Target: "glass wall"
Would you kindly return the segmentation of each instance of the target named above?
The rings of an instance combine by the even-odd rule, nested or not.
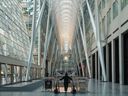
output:
[[[22,7],[21,9],[19,2],[18,4],[18,0],[2,0],[0,3],[0,55],[8,56],[14,58],[19,59],[17,60],[27,61],[29,46],[30,48],[29,44],[30,44],[29,40],[29,36],[26,30],[26,28],[25,24],[23,20],[22,11]]]

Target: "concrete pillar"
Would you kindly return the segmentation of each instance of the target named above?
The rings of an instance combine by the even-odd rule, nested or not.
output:
[[[41,79],[41,67],[40,69],[39,75],[40,74],[39,76],[40,76]]]
[[[109,51],[108,44],[106,44],[106,76],[108,82],[109,80]]]
[[[91,64],[90,62],[91,66],[90,66],[91,71],[91,75],[92,77],[90,78],[93,78],[93,69],[92,65],[93,66],[92,62],[93,64],[92,59],[92,54],[91,54],[90,58]]]
[[[20,83],[22,80],[22,66],[20,66],[20,72],[19,75],[20,73],[19,79],[20,77]]]
[[[100,60],[99,60],[99,56],[98,56],[98,80],[100,80],[101,77],[100,75],[101,74],[100,71],[102,71],[100,70]],[[99,55],[99,54],[98,54]]]
[[[114,84],[115,80],[115,42],[116,41],[112,40],[112,81]]]
[[[14,73],[14,66],[13,65],[9,65],[11,66],[11,83],[15,82],[14,81],[14,75],[13,77]]]
[[[0,66],[0,86],[2,82],[1,70],[2,72],[1,63]]]
[[[120,84],[124,84],[124,65],[123,60],[124,56],[123,58],[124,54],[123,56],[123,37],[120,33],[119,38],[119,74],[120,78],[119,76],[120,82]]]
[[[97,63],[97,52],[95,52],[95,79],[97,79],[97,74],[98,76],[97,72],[98,74],[97,66],[98,68]]]

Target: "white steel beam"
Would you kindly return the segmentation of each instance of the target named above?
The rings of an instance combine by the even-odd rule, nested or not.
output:
[[[79,76],[81,74],[80,69],[79,63],[78,60],[79,60],[78,57],[76,46],[74,46],[76,59],[77,64],[79,71]]]
[[[93,29],[94,34],[96,41],[98,49],[99,57],[101,63],[102,73],[104,82],[105,80],[106,82],[106,78],[105,65],[103,56],[102,47],[100,43],[100,39],[98,35],[99,33],[99,25],[98,21],[99,23],[98,19],[99,21],[98,17],[98,13],[97,0],[95,1],[96,11],[96,26],[95,23],[91,9],[89,4],[88,0],[86,0],[86,2],[89,14],[91,22]],[[97,24],[97,29],[96,27]]]
[[[52,66],[51,65],[53,61],[53,57],[55,48],[56,42],[56,38],[53,43],[52,51],[50,61],[49,65],[50,65],[50,72],[51,70]],[[49,71],[50,75],[51,75],[51,71],[50,73]]]
[[[46,34],[45,38],[44,49],[43,62],[43,68],[45,68],[46,59],[47,55],[46,57],[47,53],[47,47],[49,35],[51,32],[51,30],[49,33],[49,27],[50,23],[49,25],[50,21],[51,9],[50,7],[48,13],[47,23]]]
[[[80,69],[78,65],[77,58],[76,60],[75,48],[72,48],[75,50],[73,52],[74,64],[75,62],[78,69],[78,73],[80,73]]]
[[[35,38],[35,34],[36,30],[35,32],[36,25],[35,27],[36,21],[36,2],[38,1],[35,0],[33,1],[34,5],[33,11],[34,11],[32,23],[32,28],[31,41],[30,50],[28,59],[28,63],[27,67],[26,76],[25,80],[27,81],[29,78],[30,72],[30,68],[32,64],[32,58],[34,45]]]
[[[52,76],[54,71],[57,58],[58,50],[58,45],[55,52],[55,59],[53,65]]]
[[[38,30],[38,65],[41,65],[41,28],[40,30],[41,26],[41,24],[40,26],[42,19],[41,21],[42,18],[45,6],[45,1],[47,0],[44,0],[42,6],[41,5],[41,0],[39,0],[39,5],[40,11],[38,19],[36,25],[36,30]],[[42,31],[43,31],[43,30],[42,29]]]
[[[84,51],[86,59],[87,66],[88,70],[89,77],[91,78],[91,74],[90,67],[89,60],[87,52],[87,47],[86,38],[83,37],[87,37],[83,35],[82,28],[81,27],[79,17],[78,19],[79,26],[80,30],[80,33],[82,40]],[[84,28],[83,31],[85,32]],[[83,27],[84,27],[84,26],[83,25]]]
[[[76,40],[78,51],[80,60],[82,69],[83,76],[85,76],[84,69],[83,70],[83,65],[81,55],[82,57],[80,49],[80,45],[78,41],[78,39]]]
[[[44,11],[46,0],[44,0],[40,10],[38,20],[37,18],[36,29],[34,30],[37,30],[42,20],[42,18]]]

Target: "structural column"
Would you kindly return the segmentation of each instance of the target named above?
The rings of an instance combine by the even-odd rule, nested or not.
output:
[[[109,53],[108,44],[106,44],[106,78],[108,82],[109,80]]]
[[[116,41],[112,40],[112,81],[114,84],[115,80],[115,42]]]
[[[14,81],[14,75],[13,77],[14,71],[14,66],[13,65],[9,65],[11,66],[11,83],[15,82]]]
[[[0,66],[0,86],[2,82],[1,70],[2,72],[1,63]]]
[[[120,82],[120,84],[124,84],[124,65],[123,60],[124,56],[123,58],[124,54],[123,56],[123,37],[120,33],[119,38],[119,74],[120,78],[119,76]]]
[[[35,31],[36,27],[36,4],[37,0],[33,0],[34,5],[33,3],[34,7],[33,8],[34,15],[33,13],[32,27],[32,31],[31,38],[30,50],[28,60],[28,62],[26,74],[26,79],[25,77],[26,81],[29,79],[30,75],[30,69],[32,65],[32,59],[34,46],[35,37],[36,29]]]
[[[75,55],[76,59],[75,57],[78,68],[79,76],[81,75],[80,70],[79,61],[78,60],[78,56],[77,51],[75,46],[74,51],[75,49]]]
[[[97,60],[97,52],[95,52],[95,78],[96,80],[98,76],[98,72],[97,67],[98,67]]]
[[[20,74],[19,72],[20,76],[19,74],[20,81],[21,83],[22,79],[22,66],[20,66]]]
[[[90,58],[91,64],[90,69],[91,67],[91,75],[93,78],[93,63],[92,56],[94,55],[91,54]]]
[[[80,61],[81,64],[80,64],[82,72],[82,73],[83,78],[85,76],[84,72],[85,73],[82,62],[81,53],[80,49],[80,45],[78,41],[79,40],[76,40],[77,44],[76,43],[76,48],[78,48],[78,52]]]
[[[92,26],[95,38],[96,41],[99,54],[99,58],[101,63],[100,62],[102,70],[103,80],[106,81],[106,74],[105,69],[105,65],[103,57],[102,46],[101,45],[99,35],[100,37],[99,33],[100,35],[99,30],[99,24],[98,11],[98,7],[97,2],[95,2],[96,8],[95,6],[96,12],[96,24],[95,24],[93,15],[91,9],[90,5],[89,4],[88,0],[86,0],[86,2],[89,14]],[[98,0],[94,0],[96,1]]]
[[[101,74],[101,66],[100,66],[100,60],[99,60],[99,56],[98,56],[98,80],[101,80],[100,78],[101,78],[101,75],[100,75]],[[98,54],[99,55],[99,54]]]

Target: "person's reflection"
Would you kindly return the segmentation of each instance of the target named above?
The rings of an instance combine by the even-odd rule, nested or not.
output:
[[[58,94],[54,94],[54,96],[61,96]],[[64,94],[63,96],[70,96],[68,94]],[[72,96],[76,96],[76,94],[72,94]]]
[[[76,94],[71,95],[74,96],[76,96]]]
[[[60,96],[58,94],[54,94],[54,96]]]

